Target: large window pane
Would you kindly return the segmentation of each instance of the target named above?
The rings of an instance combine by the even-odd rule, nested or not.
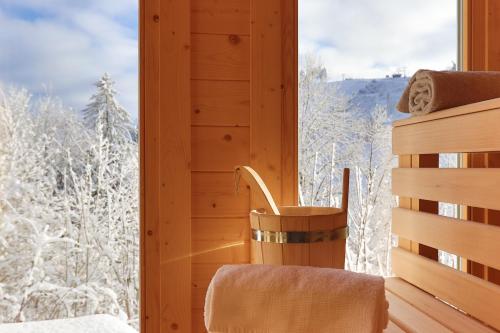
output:
[[[299,179],[301,205],[339,206],[341,177],[341,167],[351,167],[351,183],[349,220],[350,234],[347,251],[346,269],[383,275],[391,274],[389,249],[396,240],[392,240],[390,234],[391,208],[396,204],[390,190],[390,170],[397,163],[391,152],[391,121],[407,116],[396,111],[395,106],[410,76],[419,68],[442,70],[457,70],[457,1],[440,1],[382,0],[378,1],[300,0],[299,6]]]
[[[5,331],[15,330],[6,323],[33,322],[33,326],[23,326],[29,332],[42,331],[35,322],[49,319],[53,332],[61,331],[59,319],[64,319],[65,331],[74,326],[105,327],[111,332],[130,332],[138,328],[139,302],[139,229],[138,211],[139,176],[137,119],[138,99],[138,0],[108,1],[95,0],[83,1],[59,0],[52,1],[2,0],[0,4],[0,315],[0,327]],[[89,316],[74,322],[69,318]]]

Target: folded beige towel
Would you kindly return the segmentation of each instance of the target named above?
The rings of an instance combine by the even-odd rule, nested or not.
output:
[[[219,269],[213,278],[208,289],[205,305],[205,326],[210,333],[244,333],[248,332],[257,333],[265,332],[276,333],[299,333],[344,332],[355,333],[360,332],[375,333],[382,332],[388,321],[388,304],[385,299],[384,278],[335,269],[297,266],[243,265],[228,265]]]
[[[500,72],[466,72],[444,71],[418,70],[409,81],[407,86],[397,106],[399,111],[409,113],[413,115],[424,115],[432,112],[500,97]]]

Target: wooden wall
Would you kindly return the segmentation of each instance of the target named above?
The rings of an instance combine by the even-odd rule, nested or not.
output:
[[[464,3],[464,35],[463,64],[464,70],[487,71],[500,71],[500,1],[494,0],[466,0]],[[500,153],[477,153],[464,155],[464,166],[475,168],[496,168],[500,167]],[[496,225],[500,225],[500,211],[472,207],[468,207],[466,213],[469,219],[481,223]],[[500,271],[496,269],[479,264],[472,261],[467,261],[467,271],[472,274],[498,284],[500,284]]]
[[[250,262],[248,213],[252,204],[248,189],[242,185],[236,195],[233,167],[237,165],[252,165],[261,175],[280,204],[295,204],[297,195],[296,145],[297,103],[297,2],[288,0],[141,0],[141,92],[142,234],[143,253],[142,288],[142,332],[203,332],[203,308],[206,289],[213,274],[222,264]]]

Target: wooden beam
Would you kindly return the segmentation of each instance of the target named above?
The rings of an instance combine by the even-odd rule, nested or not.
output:
[[[164,332],[191,331],[191,298],[185,296],[191,293],[191,264],[190,260],[191,242],[191,186],[190,85],[190,1],[175,1],[141,0],[141,60],[140,64],[141,100],[140,118],[141,130],[141,202],[142,270],[141,289],[142,293],[141,326],[143,333]]]
[[[438,169],[434,168],[426,169],[401,169],[393,169],[393,178],[392,185],[394,194],[402,196],[471,206],[485,208],[500,209],[500,201],[497,200],[500,196],[500,169],[496,168],[486,169]]]
[[[500,269],[500,259],[498,255],[500,252],[500,227],[487,225],[478,223],[472,223],[463,220],[421,212],[398,208],[393,208],[393,232],[402,237],[413,240],[426,245],[441,249],[459,256],[463,257]]]
[[[463,114],[459,116],[454,116],[415,123],[408,125],[394,127],[393,132],[393,150],[394,154],[424,154],[441,153],[474,152],[483,152],[496,151],[500,150],[500,137],[497,130],[500,126],[500,115],[499,108],[489,110]],[[500,99],[495,99],[495,105],[499,104]]]

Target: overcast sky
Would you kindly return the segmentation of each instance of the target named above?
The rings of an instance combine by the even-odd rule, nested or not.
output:
[[[0,81],[5,85],[13,85],[26,87],[36,94],[48,90],[62,99],[65,104],[79,110],[84,108],[95,89],[93,85],[104,72],[108,72],[116,82],[119,102],[136,118],[138,103],[138,34],[137,23],[138,7],[137,0],[0,0]]]
[[[372,78],[383,77],[405,67],[408,75],[412,74],[417,68],[444,69],[450,67],[457,57],[457,0],[299,0],[299,49],[301,53],[312,52],[318,54],[326,66],[330,79],[339,80],[344,76],[354,78]]]
[[[94,90],[93,84],[105,71],[115,79],[119,102],[136,118],[138,99],[138,32],[137,25],[138,5],[136,0],[0,0],[0,82],[26,87],[36,94],[48,90],[62,99],[64,103],[76,109],[83,109]],[[326,65],[331,80],[338,80],[343,77],[360,78],[383,77],[405,67],[408,75],[419,68],[444,69],[451,66],[451,62],[456,60],[457,39],[456,0],[299,0],[299,41],[301,53],[312,52],[317,53]]]

